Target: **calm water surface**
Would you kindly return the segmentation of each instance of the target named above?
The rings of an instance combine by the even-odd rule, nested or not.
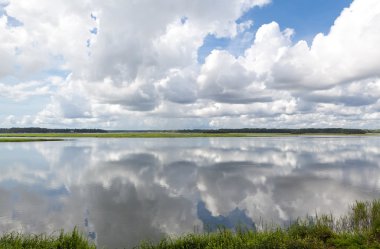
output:
[[[380,197],[380,137],[289,137],[285,138],[228,138],[146,139],[78,139],[61,142],[0,143],[0,232],[17,231],[36,233],[57,231],[62,228],[70,230],[77,226],[100,246],[115,247],[132,247],[142,239],[155,241],[168,234],[181,234],[206,229],[211,230],[218,225],[232,227],[238,223],[257,228],[261,219],[283,225],[296,217],[316,213],[332,213],[338,216],[346,212],[349,204],[357,200],[369,200]]]

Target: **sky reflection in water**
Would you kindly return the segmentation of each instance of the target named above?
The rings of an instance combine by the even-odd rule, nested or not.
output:
[[[116,247],[136,245],[141,239],[157,240],[166,234],[178,234],[215,228],[219,224],[230,227],[238,221],[252,227],[261,219],[280,224],[285,224],[296,217],[316,213],[332,213],[338,216],[346,212],[349,204],[357,200],[380,198],[380,139],[376,137],[291,137],[287,138],[198,138],[176,139],[81,139],[62,142],[27,143],[0,143],[0,231],[47,232],[57,231],[62,228],[70,230],[77,225],[101,246]]]

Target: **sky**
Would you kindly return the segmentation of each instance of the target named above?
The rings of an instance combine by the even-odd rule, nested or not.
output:
[[[96,128],[111,129],[168,129],[265,127],[270,128],[334,127],[357,128],[379,128],[380,114],[380,15],[380,0],[291,0],[287,1],[279,0],[146,0],[142,1],[126,0],[103,1],[99,0],[76,1],[72,0],[32,0],[26,1],[0,0],[0,127]]]

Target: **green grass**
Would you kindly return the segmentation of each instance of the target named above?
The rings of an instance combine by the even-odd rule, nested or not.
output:
[[[163,239],[157,243],[143,242],[135,249],[236,249],[240,248],[253,249],[356,249],[380,249],[380,200],[375,200],[371,202],[357,202],[351,207],[350,211],[346,216],[336,219],[331,215],[324,215],[313,217],[308,217],[297,220],[287,228],[277,227],[260,231],[249,230],[242,228],[238,228],[236,232],[221,228],[216,232],[196,234],[192,234],[176,237],[168,237]],[[64,233],[62,232],[55,236],[41,235],[24,235],[17,233],[12,233],[6,234],[0,237],[0,249],[7,248],[24,249],[28,248],[57,249],[85,249],[89,248],[93,249],[97,248],[92,244],[76,229],[70,233]]]
[[[0,137],[0,143],[3,142],[36,142],[53,141],[61,141],[64,139],[53,138],[55,139],[39,138],[28,138],[18,137],[16,138],[12,137],[13,138],[4,137],[6,138]]]
[[[59,235],[53,236],[54,235],[49,236],[44,234],[38,235],[24,235],[17,233],[11,233],[3,235],[0,239],[0,249],[77,249],[96,249],[95,245],[91,244],[81,233],[80,234],[76,228],[70,233],[65,233],[62,231]]]
[[[91,138],[174,138],[209,137],[277,137],[300,136],[362,136],[369,136],[380,135],[375,133],[367,134],[302,134],[300,135],[288,133],[192,133],[170,132],[127,132],[125,133],[6,133],[0,134],[0,137],[35,137],[42,138],[46,137],[51,138],[81,138],[79,137],[86,138],[84,137]]]

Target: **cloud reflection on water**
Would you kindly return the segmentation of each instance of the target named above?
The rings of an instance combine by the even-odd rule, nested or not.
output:
[[[376,137],[347,137],[335,138],[291,137],[287,138],[206,138],[172,139],[81,139],[62,142],[55,142],[0,145],[0,217],[0,231],[19,230],[30,232],[51,232],[62,228],[71,229],[76,225],[85,231],[91,232],[98,244],[113,247],[134,245],[142,239],[158,240],[165,234],[181,234],[202,228],[202,220],[196,207],[202,202],[210,217],[218,217],[222,220],[237,208],[255,223],[259,218],[281,224],[297,217],[317,212],[343,214],[354,200],[378,198],[380,191],[380,140]]]

